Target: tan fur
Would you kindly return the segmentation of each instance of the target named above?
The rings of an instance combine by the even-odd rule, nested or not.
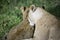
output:
[[[31,21],[33,21],[35,23],[36,26],[35,26],[35,33],[34,33],[34,37],[30,39],[24,39],[24,40],[60,40],[60,26],[59,26],[59,23],[60,23],[56,18],[57,18],[46,11],[45,10],[39,7],[36,7],[36,10],[34,11],[31,8],[29,10],[31,10],[31,12],[29,11],[29,13],[30,13],[28,16],[28,20],[30,18]],[[30,15],[30,14],[33,14],[37,9],[38,8],[38,9],[40,12],[37,11],[37,13],[41,14],[41,13],[43,13],[42,16],[40,19],[39,18],[38,19],[36,18],[34,19],[33,16]],[[35,19],[37,19],[36,21]],[[29,15],[30,15],[30,16]],[[30,17],[31,17],[31,18]],[[33,18],[33,19],[32,19]]]
[[[28,38],[32,38],[34,29],[34,27],[29,25],[29,22],[27,18],[27,13],[28,9],[24,10],[23,6],[21,9],[23,14],[23,21],[18,25],[12,28],[9,32],[7,36],[7,40],[20,40]]]

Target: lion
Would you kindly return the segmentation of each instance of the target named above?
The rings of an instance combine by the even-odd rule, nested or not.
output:
[[[29,25],[29,22],[27,17],[28,13],[27,15],[28,9],[28,8],[23,7],[19,8],[22,10],[23,17],[23,21],[18,25],[12,28],[7,35],[7,40],[20,40],[28,38],[32,38],[34,33],[34,25],[32,26]]]
[[[40,7],[36,7],[35,5],[31,5],[33,6],[30,6],[28,14],[28,19],[30,23],[31,26],[33,26],[31,24],[35,24],[35,31],[33,37],[34,38],[24,39],[25,40],[60,40],[60,27],[59,23],[60,23],[56,17],[48,12],[42,8]]]

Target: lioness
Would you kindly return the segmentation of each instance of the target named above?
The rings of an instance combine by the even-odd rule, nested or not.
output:
[[[35,26],[30,26],[29,23],[27,16],[28,14],[27,15],[28,9],[29,8],[22,7],[21,8],[23,15],[23,21],[18,25],[17,26],[12,28],[9,32],[7,36],[7,40],[20,40],[28,38],[32,38],[33,37],[34,27]]]
[[[46,11],[42,8],[38,7],[36,7],[33,5],[29,8],[28,19],[30,23],[31,27],[32,25],[31,24],[35,24],[36,25],[35,28],[34,37],[29,39],[23,39],[26,40],[60,40],[60,29],[59,22],[55,16]]]

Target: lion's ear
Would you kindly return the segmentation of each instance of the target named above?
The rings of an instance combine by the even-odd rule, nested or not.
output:
[[[35,11],[36,8],[35,5],[31,5],[30,8],[32,11]]]
[[[43,4],[42,8],[45,9],[45,6]]]
[[[26,8],[27,7],[22,7],[20,8],[23,14],[24,11],[25,13]]]

